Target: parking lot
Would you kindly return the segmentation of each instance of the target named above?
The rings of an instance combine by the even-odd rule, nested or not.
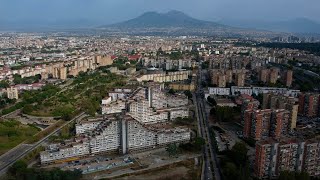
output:
[[[47,166],[46,168],[52,168],[57,167],[62,169],[63,170],[73,170],[77,169],[81,170],[83,174],[86,174],[101,171],[129,165],[133,164],[133,162],[132,158],[128,156],[117,157],[111,156],[113,155],[107,156],[101,156],[103,155],[99,156],[90,157],[81,159],[82,160],[76,160],[68,162],[65,162],[61,164],[56,164]]]

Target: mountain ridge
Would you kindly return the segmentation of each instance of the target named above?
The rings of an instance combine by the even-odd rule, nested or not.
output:
[[[149,28],[153,27],[160,28],[174,27],[195,28],[204,28],[223,27],[227,27],[227,26],[217,23],[209,21],[201,20],[196,19],[182,12],[174,10],[173,10],[166,13],[161,13],[154,11],[148,11],[137,17],[129,20],[114,24],[101,26],[102,27],[126,28]]]

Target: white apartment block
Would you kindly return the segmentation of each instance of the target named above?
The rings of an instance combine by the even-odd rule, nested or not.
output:
[[[90,146],[91,154],[97,154],[103,152],[119,150],[121,144],[120,142],[121,130],[120,121],[113,120],[111,121],[104,121],[95,129],[94,134],[90,140]]]
[[[42,164],[45,164],[53,162],[58,162],[63,159],[66,159],[76,157],[84,156],[89,155],[90,151],[89,144],[88,142],[83,142],[81,143],[75,143],[64,146],[58,147],[58,149],[49,149],[45,151],[40,152],[40,159]]]
[[[117,100],[117,101],[112,102],[108,104],[106,104],[102,103],[101,107],[102,111],[102,114],[107,114],[120,113],[124,110],[126,109],[126,102],[121,100]]]
[[[83,122],[80,124],[76,124],[75,129],[76,129],[76,133],[77,135],[84,134],[84,133],[92,131],[98,127],[98,125],[100,125],[103,120],[104,119],[98,119],[98,120]]]
[[[152,81],[161,83],[165,82],[169,82],[180,81],[187,80],[192,74],[192,72],[190,71],[178,71],[176,72],[170,72],[167,74],[164,72],[165,73],[148,74],[142,75],[136,78],[138,82],[148,81]]]
[[[232,86],[231,89],[231,95],[233,95],[233,96],[238,94],[238,95],[242,94],[246,94],[251,96],[253,93],[253,91],[251,87],[242,87]]]
[[[140,151],[160,147],[167,144],[174,143],[186,142],[190,140],[190,130],[185,127],[174,127],[166,123],[159,123],[150,125],[146,125],[140,122],[135,120],[129,116],[122,116],[118,118],[111,116],[106,116],[104,120],[90,121],[81,122],[76,124],[76,128],[80,134],[78,134],[74,141],[65,145],[51,145],[47,150],[40,153],[40,159],[42,164],[66,162],[71,159],[86,156],[103,153],[113,152],[117,151],[124,154],[129,152]],[[83,130],[79,131],[79,129],[87,129]],[[96,127],[93,130],[92,127]]]
[[[130,150],[134,150],[144,148],[154,148],[157,144],[157,136],[156,132],[150,131],[147,130],[149,129],[144,128],[142,124],[137,121],[128,121],[128,138],[127,136],[128,143],[127,148]]]
[[[157,135],[157,144],[162,145],[171,144],[169,143],[176,142],[180,142],[189,141],[191,137],[190,136],[190,132],[185,129],[180,129],[179,128],[172,130],[168,130],[165,132],[161,133]]]
[[[178,109],[173,109],[171,110],[169,116],[170,114],[170,119],[171,121],[179,117],[184,118],[189,117],[189,112],[188,108],[176,108]]]
[[[244,94],[250,95],[250,96],[254,94],[256,95],[261,94],[271,93],[280,94],[293,97],[298,97],[300,90],[294,90],[286,88],[265,87],[244,87],[232,86],[230,90],[231,90],[231,95],[235,95]]]
[[[79,122],[76,125],[76,135],[75,142],[62,146],[55,146],[55,148],[50,148],[46,151],[41,153],[40,159],[42,164],[46,164],[63,161],[67,161],[70,158],[78,157],[97,154],[117,151],[123,154],[133,151],[155,148],[171,143],[185,142],[190,140],[190,130],[185,127],[175,127],[168,121],[181,117],[189,117],[188,98],[183,95],[177,95],[175,96],[166,94],[163,90],[163,85],[154,84],[146,87],[136,89],[134,92],[127,93],[125,99],[121,99],[117,96],[113,102],[112,96],[105,98],[102,102],[102,108],[103,114],[109,114],[101,118]],[[125,115],[120,112],[128,106],[128,111]],[[112,115],[108,113],[118,113]],[[120,90],[114,90],[123,93]]]
[[[209,94],[210,95],[228,95],[226,96],[230,95],[230,88],[224,88],[214,87],[210,87],[208,88]]]
[[[188,97],[180,95],[174,96],[165,94],[160,86],[156,86],[151,87],[139,89],[129,100],[128,105],[128,114],[135,119],[140,122],[148,124],[168,121],[168,120],[179,117],[187,117],[188,115],[187,109],[183,108],[188,105]],[[183,109],[176,109],[180,107]],[[177,111],[172,113],[171,111]],[[171,118],[171,113],[172,115],[173,118]]]

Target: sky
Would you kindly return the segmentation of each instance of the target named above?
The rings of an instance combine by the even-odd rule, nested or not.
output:
[[[178,10],[198,19],[215,21],[216,20],[231,19],[254,20],[258,20],[277,21],[293,19],[301,17],[307,18],[315,21],[320,22],[320,0],[0,0],[0,20],[5,21],[57,21],[80,20],[87,20],[97,22],[103,24],[110,24],[133,18],[140,15],[145,12],[150,11],[166,12],[170,10]]]

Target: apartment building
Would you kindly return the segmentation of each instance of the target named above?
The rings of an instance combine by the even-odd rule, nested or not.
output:
[[[289,111],[290,113],[290,122],[289,120],[290,125],[290,129],[292,130],[297,127],[296,126],[298,112],[298,108],[299,106],[297,103],[295,98],[293,97],[271,93],[265,93],[267,94],[263,94],[263,100],[262,109],[285,109]]]
[[[150,86],[146,88],[141,88],[135,91],[135,93],[129,98],[128,103],[128,114],[135,119],[141,122],[145,123],[149,123],[164,122],[170,120],[174,120],[171,118],[176,118],[180,115],[185,118],[188,113],[188,108],[186,107],[188,104],[188,98],[184,95],[170,95],[165,93],[162,85],[153,85],[155,86]]]
[[[120,113],[124,110],[126,110],[126,102],[123,100],[115,100],[117,101],[113,101],[109,103],[104,103],[104,101],[102,101],[101,108],[101,113],[103,114],[107,114]]]
[[[211,84],[212,84],[218,87],[226,87],[226,85],[227,81],[226,76],[223,72],[224,71],[216,70],[211,70],[210,73],[211,80]]]
[[[312,176],[320,176],[320,140],[319,138],[317,139],[311,139],[305,142],[304,146],[303,163],[303,169],[307,172]]]
[[[226,96],[230,95],[230,88],[226,88],[212,87],[208,87],[208,95],[205,96],[214,95],[226,95]]]
[[[49,75],[52,75],[53,78],[61,79],[63,80],[67,79],[68,74],[69,75],[76,76],[82,71],[82,72],[86,72],[89,70],[93,70],[101,66],[112,65],[113,61],[110,56],[106,56],[96,55],[98,56],[93,56],[83,57],[80,59],[67,59],[63,58],[64,62],[54,62],[54,63],[38,65],[34,67],[26,67],[22,69],[18,70],[7,70],[7,72],[2,72],[0,73],[0,77],[4,78],[6,77],[10,77],[15,74],[19,74],[22,78],[27,77],[34,76],[38,74],[42,75],[43,79],[48,78]]]
[[[234,76],[236,77],[235,82],[236,86],[243,87],[245,84],[245,73],[239,72],[241,73],[238,73]]]
[[[286,70],[286,71],[282,73],[282,83],[286,85],[287,87],[291,87],[292,85],[293,75],[293,71],[291,70]]]
[[[71,161],[75,158],[104,153],[117,152],[121,154],[125,154],[129,152],[142,151],[157,148],[172,143],[180,143],[189,141],[191,137],[190,131],[188,128],[181,126],[173,126],[168,123],[159,123],[147,125],[135,120],[129,116],[112,116],[108,115],[103,118],[76,123],[76,138],[70,142],[67,142],[63,144],[49,145],[47,149],[40,153],[41,164],[47,164]]]
[[[131,94],[133,91],[133,89],[127,88],[118,88],[108,93],[108,96],[103,99],[102,98],[101,106],[101,110],[102,114],[109,114],[116,113],[120,113],[125,110],[126,110],[127,99]]]
[[[170,89],[176,90],[179,91],[194,91],[196,89],[196,85],[194,81],[190,82],[192,83],[170,83],[169,85]]]
[[[277,68],[273,68],[269,69],[264,69],[260,70],[259,75],[259,80],[265,83],[270,83],[275,84],[277,82],[279,75],[280,70]]]
[[[190,59],[184,59],[174,60],[161,58],[159,59],[154,59],[144,58],[143,61],[144,66],[147,67],[164,68],[167,70],[176,70],[186,68],[191,68],[192,66],[192,60]]]
[[[170,82],[181,81],[188,80],[190,75],[192,75],[192,71],[177,71],[175,72],[170,72],[166,73],[166,72],[161,73],[147,74],[141,75],[137,77],[137,81],[140,82],[147,81],[160,82],[158,83]]]
[[[48,164],[56,162],[67,161],[75,157],[79,157],[98,154],[102,153],[117,152],[124,154],[134,151],[160,147],[167,144],[185,142],[190,140],[190,131],[187,127],[175,126],[170,122],[179,117],[189,117],[188,102],[188,98],[183,95],[172,95],[165,93],[163,84],[155,84],[151,83],[144,87],[140,87],[135,90],[115,89],[116,94],[108,94],[112,96],[103,99],[102,103],[109,106],[105,112],[103,117],[79,122],[76,125],[76,137],[73,141],[48,149],[40,154],[40,159],[42,164]],[[126,108],[115,106],[115,102],[124,102]],[[121,114],[116,110],[121,109]],[[76,149],[80,147],[80,151]],[[111,110],[113,110],[111,115]]]
[[[18,99],[19,98],[18,94],[18,90],[19,89],[12,87],[6,89],[7,98],[10,99]]]
[[[319,116],[319,110],[320,94],[316,93],[301,93],[299,96],[299,111],[298,111],[300,115],[303,115],[309,117],[315,117]]]
[[[252,110],[245,110],[243,116],[244,122],[244,126],[243,133],[245,138],[251,138],[257,141],[269,138],[269,137],[273,137],[276,139],[278,139],[282,137],[287,135],[289,127],[289,111],[282,109],[271,110],[271,109],[258,110],[254,110],[250,109]]]
[[[280,171],[295,171],[299,172],[303,171],[307,172],[310,176],[320,176],[320,165],[319,167],[320,159],[320,141],[317,137],[313,139],[306,140],[290,139],[286,139],[278,140],[270,139],[261,141],[256,144],[255,162],[254,169],[255,175],[259,178],[275,178],[280,175]]]
[[[241,86],[240,87],[245,85],[245,79],[246,71],[244,70],[227,70],[215,69],[211,69],[210,72],[211,84],[215,85],[218,87],[226,87],[226,84],[234,82],[237,86]]]

